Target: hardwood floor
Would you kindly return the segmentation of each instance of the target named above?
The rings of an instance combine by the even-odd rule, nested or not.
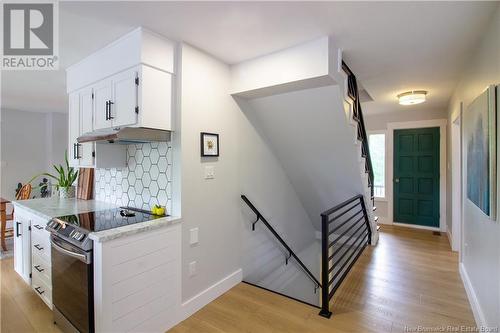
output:
[[[52,312],[27,284],[17,275],[13,268],[13,258],[0,260],[0,278],[1,282],[0,297],[0,333],[36,332],[61,332],[53,325]]]
[[[318,310],[294,301],[243,283],[238,285],[171,330],[172,333],[201,332],[376,332],[404,332],[405,328],[434,327],[436,332],[443,326],[475,326],[473,316],[458,271],[458,255],[451,251],[446,235],[437,236],[427,231],[388,226],[382,226],[379,244],[375,247],[367,247],[332,301],[333,316],[330,320],[317,316]],[[52,322],[52,313],[27,285],[14,273],[12,259],[1,260],[1,298],[0,325],[1,332],[57,332]]]
[[[294,301],[243,283],[237,286],[171,330],[172,333],[203,332],[403,332],[419,326],[429,328],[426,332],[442,332],[441,326],[476,326],[458,270],[458,254],[452,252],[446,235],[437,236],[428,231],[389,226],[382,226],[379,244],[375,247],[367,247],[332,300],[331,309],[334,315],[329,320],[318,316],[318,310]]]

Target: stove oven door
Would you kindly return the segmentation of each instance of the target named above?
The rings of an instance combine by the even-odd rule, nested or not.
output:
[[[61,239],[55,235],[51,235],[51,239],[52,249],[51,253],[52,263],[52,295],[54,310],[54,319],[63,331],[69,331],[90,332],[94,331],[93,283],[92,252],[86,252]]]

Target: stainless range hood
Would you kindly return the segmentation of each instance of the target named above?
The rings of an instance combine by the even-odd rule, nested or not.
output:
[[[91,142],[125,144],[134,144],[151,142],[156,141],[170,141],[171,137],[171,131],[141,127],[125,127],[121,128],[117,128],[98,130],[86,133],[76,139],[80,143]]]

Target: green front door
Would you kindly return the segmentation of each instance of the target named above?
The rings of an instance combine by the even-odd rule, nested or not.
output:
[[[394,130],[394,222],[433,227],[439,227],[439,153],[440,135],[439,128],[424,128],[416,129]]]

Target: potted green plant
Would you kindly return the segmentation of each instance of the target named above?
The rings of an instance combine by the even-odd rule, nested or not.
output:
[[[65,169],[62,165],[56,166],[58,165],[52,165],[57,172],[57,177],[49,173],[45,173],[41,174],[53,178],[56,182],[56,189],[58,189],[60,198],[75,198],[75,188],[72,186],[78,176],[78,171],[71,167],[69,165],[67,154],[67,150],[65,153]]]

